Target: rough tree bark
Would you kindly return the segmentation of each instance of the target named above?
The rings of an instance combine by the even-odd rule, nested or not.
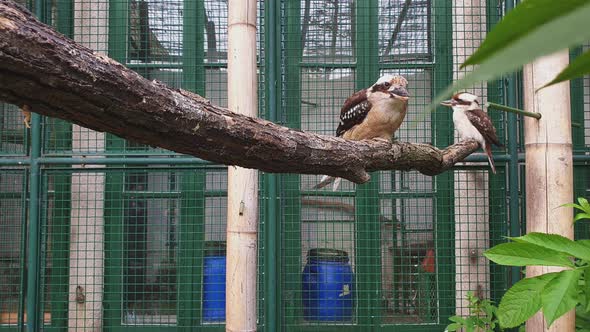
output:
[[[360,184],[370,179],[368,172],[379,170],[416,170],[427,175],[435,175],[445,171],[479,148],[476,141],[462,142],[441,150],[427,144],[395,143],[372,141],[357,142],[290,129],[267,121],[236,114],[212,104],[206,99],[191,92],[171,88],[157,81],[149,81],[115,61],[73,42],[42,23],[22,7],[9,0],[0,0],[0,100],[18,105],[30,105],[33,112],[62,119],[94,130],[108,132],[124,138],[186,154],[219,163],[259,169],[266,172],[324,174],[341,177]]]

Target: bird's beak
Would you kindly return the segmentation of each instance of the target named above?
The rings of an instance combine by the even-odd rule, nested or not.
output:
[[[394,89],[390,91],[391,96],[394,98],[399,99],[403,101],[407,101],[408,100],[410,96],[406,88],[402,87],[395,87]]]
[[[440,103],[440,105],[451,107],[452,107],[456,104],[454,100],[450,99],[452,100],[447,100]]]

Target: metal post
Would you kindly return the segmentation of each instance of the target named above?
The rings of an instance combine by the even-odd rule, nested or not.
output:
[[[277,216],[278,195],[277,180],[277,174],[267,174],[266,177],[267,208],[266,212],[267,216],[265,223],[265,249],[264,257],[265,277],[264,281],[265,285],[265,314],[266,322],[265,326],[268,331],[279,331],[277,323],[279,319],[281,304],[278,295],[280,288],[277,282],[278,276],[278,267],[280,255],[277,241],[280,237],[280,228]],[[265,29],[265,68],[266,75],[265,79],[266,99],[267,109],[269,110],[267,119],[272,122],[277,122],[277,110],[280,106],[277,99],[277,93],[279,86],[279,80],[278,76],[280,60],[278,49],[281,42],[277,39],[277,28]],[[275,1],[265,2],[265,27],[275,27],[280,26],[280,8]]]
[[[355,245],[354,252],[355,262],[356,282],[358,286],[356,294],[357,304],[357,323],[361,325],[375,325],[380,324],[381,299],[376,295],[381,293],[381,259],[379,193],[379,187],[380,181],[379,172],[373,172],[369,182],[356,187],[355,200],[355,230],[354,237]],[[378,13],[379,1],[371,0],[355,5],[356,56],[356,91],[371,85],[379,76],[379,59],[377,39],[372,37],[378,35]]]
[[[30,168],[29,209],[29,231],[27,264],[26,315],[27,331],[33,332],[39,330],[40,319],[39,291],[41,287],[40,278],[40,244],[41,240],[39,223],[40,219],[40,203],[39,199],[40,191],[40,164],[37,162],[41,154],[41,116],[35,113],[32,114],[31,135]],[[45,0],[35,0],[35,14],[41,22],[46,22],[45,11]]]
[[[40,318],[39,291],[41,287],[40,278],[40,255],[41,229],[39,224],[40,218],[40,203],[39,199],[40,191],[40,165],[38,162],[41,152],[41,116],[35,113],[32,114],[31,135],[30,172],[29,205],[29,236],[28,240],[27,285],[26,295],[27,299],[26,304],[26,317],[27,331],[32,332],[39,331]],[[39,12],[40,8],[39,3],[42,1],[36,1],[36,11]]]
[[[508,114],[508,122],[507,126],[508,136],[508,153],[511,157],[508,163],[509,173],[508,171],[509,189],[509,211],[510,229],[509,233],[511,237],[515,237],[520,236],[520,224],[519,189],[519,179],[518,142],[517,138],[518,132],[518,126],[516,114]],[[516,74],[509,74],[506,79],[506,101],[509,106],[518,107],[516,95],[517,91],[516,80]],[[520,267],[512,267],[511,271],[510,286],[521,280]],[[505,3],[505,12],[507,13],[514,8],[514,0],[507,0]]]
[[[537,119],[541,119],[542,115],[538,113],[528,112],[517,108],[490,102],[487,102],[485,106],[487,109],[491,108],[502,111],[506,112],[520,115]]]

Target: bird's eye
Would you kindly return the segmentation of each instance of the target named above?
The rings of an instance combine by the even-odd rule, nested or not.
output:
[[[385,82],[384,85],[386,88],[390,87],[391,84],[389,82]]]

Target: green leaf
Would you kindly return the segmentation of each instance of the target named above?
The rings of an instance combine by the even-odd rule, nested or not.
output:
[[[462,66],[478,64],[493,56],[495,53],[513,43],[517,43],[522,38],[526,37],[530,32],[547,23],[571,12],[583,6],[588,1],[584,0],[555,1],[553,0],[527,0],[514,8],[512,11],[508,12],[502,20],[488,35],[476,52],[468,58]]]
[[[475,317],[471,316],[470,316],[466,318],[465,327],[465,332],[473,332],[475,331],[475,327],[477,327],[477,320]]]
[[[590,329],[590,312],[585,309],[584,307],[580,305],[576,307],[576,320],[575,318],[576,331],[589,331]]]
[[[578,209],[583,210],[583,207],[580,205],[573,203],[568,203],[560,205],[560,207],[572,207]]]
[[[590,214],[588,213],[579,213],[575,216],[574,221],[575,222],[582,219],[590,219]]]
[[[567,312],[575,308],[575,306],[579,303],[577,295],[578,291],[578,281],[580,278],[582,270],[563,270],[565,271],[558,272],[556,277],[552,278],[547,284],[541,295],[544,316],[549,326],[558,318]]]
[[[454,332],[459,330],[462,326],[461,324],[455,323],[451,323],[453,324],[449,324],[446,328],[445,331]]]
[[[590,51],[589,51],[579,56],[572,62],[550,82],[539,88],[539,90],[552,85],[565,81],[577,78],[590,73]]]
[[[583,213],[579,213],[575,216],[574,221],[574,223],[579,220],[584,219],[590,219],[590,204],[587,199],[583,198],[584,197],[579,197],[578,200],[579,204],[571,203],[569,203],[561,205],[561,207],[572,207],[578,210],[583,211]]]
[[[586,305],[585,309],[586,311],[590,311],[590,267],[588,267],[584,269],[584,280],[585,282],[583,294],[584,294],[585,298]]]
[[[497,264],[513,266],[528,266],[532,265],[547,266],[575,267],[567,256],[557,251],[528,243],[523,243],[511,242],[497,245],[485,252],[483,255]]]
[[[491,80],[504,74],[516,70],[525,64],[540,56],[548,54],[580,44],[590,39],[590,1],[582,0],[556,1],[542,0],[527,0],[520,5],[532,4],[536,2],[549,3],[548,7],[553,13],[552,20],[545,21],[545,23],[529,31],[514,42],[504,44],[504,40],[492,43],[488,42],[491,46],[486,50],[487,58],[480,55],[475,59],[486,59],[482,62],[478,61],[480,65],[473,71],[467,74],[434,98],[432,106],[436,106],[455,91],[467,88],[478,82]],[[511,20],[522,20],[523,22],[531,20],[538,20],[539,16],[532,15],[526,10],[520,10]],[[564,10],[564,7],[571,3],[575,3],[575,10]],[[503,25],[502,21],[494,29],[498,29]],[[486,39],[492,38],[491,32]],[[512,25],[505,30],[513,29]],[[537,11],[532,13],[538,15]],[[541,14],[541,18],[546,17]]]
[[[564,253],[581,259],[590,260],[590,248],[583,245],[560,235],[540,233],[533,232],[520,237],[510,238],[514,241],[520,243],[528,243],[540,246],[549,249]]]
[[[515,327],[521,324],[541,309],[542,303],[541,298],[541,294],[547,283],[557,276],[558,273],[549,273],[535,277],[522,279],[512,286],[501,299],[497,313],[500,324],[503,328]]]

